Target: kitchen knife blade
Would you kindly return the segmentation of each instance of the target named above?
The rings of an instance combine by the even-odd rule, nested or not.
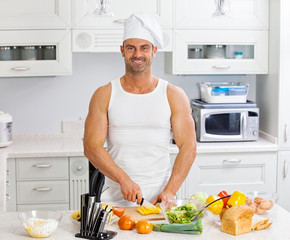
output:
[[[142,200],[140,206],[152,208],[153,206],[154,208],[157,207],[146,200],[142,197]]]

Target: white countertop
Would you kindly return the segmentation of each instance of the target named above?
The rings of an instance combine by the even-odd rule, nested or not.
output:
[[[0,155],[4,155],[9,158],[26,157],[51,157],[74,156],[83,156],[83,142],[81,137],[65,135],[61,134],[49,134],[45,135],[29,135],[17,136],[13,137],[13,142],[9,147],[0,148]],[[230,142],[208,143],[197,143],[197,153],[227,152],[243,152],[266,151],[277,151],[278,148],[276,144],[271,141],[260,137],[258,141],[250,142]],[[170,153],[178,153],[178,147],[174,144],[170,144]]]
[[[128,231],[119,230],[117,223],[105,227],[105,229],[116,231],[118,233],[114,239],[119,240],[153,240],[151,239],[162,240],[190,239],[223,240],[274,240],[272,239],[285,240],[290,239],[289,223],[290,213],[282,208],[277,206],[277,214],[272,218],[273,224],[268,229],[257,231],[237,236],[227,234],[220,231],[220,224],[213,218],[205,216],[202,221],[203,223],[203,233],[200,235],[195,235],[179,234],[159,232],[152,232],[149,234],[138,234],[135,229]],[[11,213],[4,213],[0,214],[0,239],[13,240],[29,239],[15,212]],[[71,215],[72,211],[65,211],[60,224],[56,232],[48,239],[59,240],[80,239],[73,236],[80,231],[79,223],[72,221]]]

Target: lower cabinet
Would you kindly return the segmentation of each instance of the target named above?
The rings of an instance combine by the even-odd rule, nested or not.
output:
[[[9,187],[7,187],[7,197],[6,207],[7,211],[22,211],[36,209],[53,209],[57,210],[80,209],[80,195],[84,193],[88,192],[89,177],[88,164],[88,160],[84,157],[45,157],[43,158],[24,158],[8,159],[7,180],[7,186],[9,181]]]
[[[290,184],[290,151],[281,151],[279,152],[278,163],[278,175],[277,182],[278,202],[279,204],[288,211],[290,211],[290,200],[289,202],[290,196],[289,186]]]
[[[253,152],[249,153],[241,152],[235,153],[199,153],[196,158],[189,173],[187,178],[177,193],[177,198],[189,198],[194,193],[202,191],[211,194],[218,194],[219,191],[225,190],[231,192],[238,190],[245,192],[245,193],[253,191],[271,191],[276,192],[276,186],[277,152]]]

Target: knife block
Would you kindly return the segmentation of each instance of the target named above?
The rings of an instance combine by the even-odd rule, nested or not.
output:
[[[104,210],[101,203],[100,198],[105,178],[103,174],[97,169],[96,169],[93,174],[90,180],[90,186],[89,193],[83,194],[81,196],[81,207],[80,205],[81,222],[80,233],[75,234],[76,237],[90,239],[101,240],[105,240],[110,239],[117,235],[117,232],[106,230],[104,230],[105,225],[108,221],[111,213],[113,209],[107,205]]]

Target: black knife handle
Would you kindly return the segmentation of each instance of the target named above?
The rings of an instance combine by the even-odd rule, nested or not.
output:
[[[95,189],[96,189],[96,185],[98,180],[97,181],[100,171],[99,173],[99,169],[95,169],[95,170],[92,175],[90,180],[89,193],[90,196],[96,196]]]

